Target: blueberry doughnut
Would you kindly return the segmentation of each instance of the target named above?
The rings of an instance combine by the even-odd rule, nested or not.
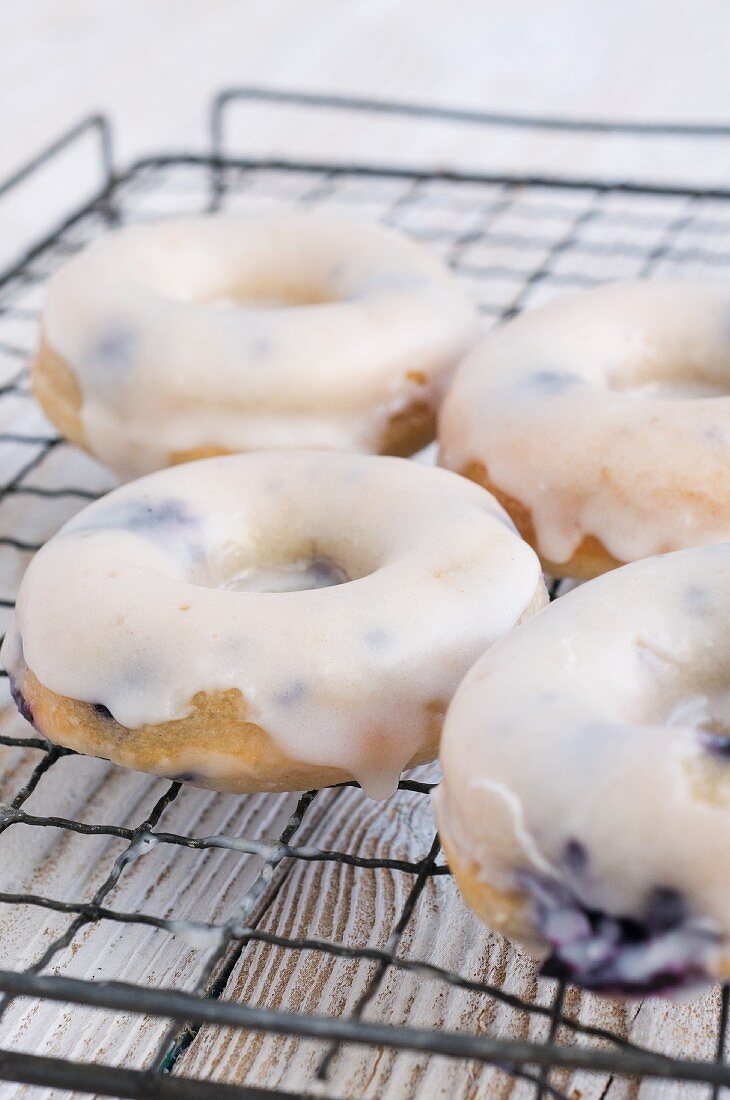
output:
[[[448,472],[393,457],[282,450],[208,459],[159,472],[115,491],[74,516],[34,557],[22,581],[14,618],[2,652],[18,704],[42,735],[59,744],[138,769],[228,791],[304,789],[356,778],[373,797],[391,793],[403,767],[435,757],[446,704],[469,666],[493,641],[546,602],[539,562],[498,504],[483,489]]]
[[[228,215],[188,218],[125,228],[95,242],[63,266],[49,282],[41,326],[41,339],[32,374],[34,391],[44,410],[65,436],[127,478],[200,457],[265,448],[301,447],[409,455],[434,438],[435,411],[450,373],[476,336],[476,311],[452,276],[432,254],[393,229],[315,214],[292,212],[257,218]]]
[[[730,605],[730,544],[682,551],[633,563],[573,590],[495,646],[474,665],[455,694],[445,719],[441,750],[443,779],[434,796],[440,831],[453,870],[468,903],[486,923],[546,958],[543,971],[595,990],[626,995],[661,992],[708,979],[730,979],[730,653],[727,610]]]
[[[588,578],[621,564],[650,555],[730,540],[730,290],[724,286],[680,281],[651,281],[609,285],[570,296],[519,316],[489,334],[460,367],[439,416],[440,463],[488,487],[508,510],[523,536],[538,550],[546,570],[554,575]]]

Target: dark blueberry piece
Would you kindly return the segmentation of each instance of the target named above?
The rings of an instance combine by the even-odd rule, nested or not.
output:
[[[117,528],[155,534],[162,529],[171,532],[192,530],[198,526],[198,521],[184,502],[175,498],[165,498],[160,500],[146,501],[135,500],[109,504],[103,508],[95,509],[77,525],[72,525],[71,530],[75,532],[100,529]]]
[[[532,389],[543,395],[557,394],[580,383],[581,379],[576,375],[569,372],[550,370],[542,370],[528,376],[520,382],[521,387]]]
[[[647,903],[645,917],[648,928],[653,932],[666,931],[678,927],[684,923],[688,917],[686,901],[677,890],[671,887],[657,886],[651,890]]]
[[[719,757],[726,758],[730,758],[730,736],[726,735],[721,735],[701,734],[701,744],[707,751]]]
[[[699,740],[703,748],[710,753],[720,758],[730,759],[730,728],[725,725],[718,720],[709,719],[701,724],[699,728]]]
[[[575,874],[580,874],[586,869],[588,862],[588,852],[584,844],[575,838],[571,838],[565,843],[564,858],[564,863],[567,869]]]
[[[333,586],[348,582],[350,579],[346,572],[334,562],[327,558],[318,558],[313,560],[308,567],[308,571],[311,575],[314,582],[312,586],[317,588]]]
[[[177,774],[176,774],[169,777],[171,781],[182,783],[194,783],[202,778],[196,773],[192,772],[182,772]]]
[[[100,717],[106,720],[114,720],[110,710],[103,704],[96,703],[91,705],[95,713]]]
[[[682,592],[682,603],[684,608],[691,613],[702,616],[711,613],[713,609],[710,594],[705,586],[697,583],[692,583]]]
[[[111,504],[92,513],[77,524],[70,527],[69,534],[102,530],[127,530],[153,539],[182,542],[189,554],[195,558],[201,557],[203,551],[199,541],[200,522],[183,501],[172,497],[148,502],[136,500]]]
[[[274,695],[274,701],[277,705],[284,706],[291,706],[303,702],[309,693],[307,685],[302,680],[293,680],[278,692]]]
[[[270,339],[263,337],[259,337],[250,341],[249,346],[249,350],[252,357],[257,360],[262,360],[271,356],[273,344]]]
[[[88,357],[90,363],[98,370],[121,372],[127,370],[131,364],[137,339],[135,331],[130,327],[120,327],[111,329],[91,347]]]
[[[9,676],[9,683],[11,695],[20,714],[27,722],[36,728],[31,707],[12,677],[13,676]]]
[[[679,892],[671,887],[657,886],[649,893],[643,913],[638,917],[609,914],[585,905],[564,882],[530,873],[524,873],[518,878],[532,899],[536,925],[553,950],[542,966],[542,974],[569,980],[590,990],[634,996],[654,992],[666,992],[706,978],[706,956],[719,939],[719,934],[706,923],[693,918]]]
[[[150,503],[134,502],[129,506],[124,525],[129,529],[142,531],[153,530],[162,528],[172,531],[197,527],[196,518],[189,512],[185,503],[174,498],[170,498]]]

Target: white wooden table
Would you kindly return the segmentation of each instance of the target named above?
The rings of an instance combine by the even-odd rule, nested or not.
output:
[[[727,65],[730,10],[724,0],[604,3],[600,0],[494,0],[488,5],[457,0],[447,6],[426,0],[129,0],[7,0],[2,10],[3,58],[0,75],[0,179],[63,127],[94,107],[111,113],[121,162],[161,147],[203,148],[205,109],[212,93],[224,84],[261,83],[494,109],[633,118],[724,121],[730,118]],[[474,1064],[348,1047],[335,1061],[328,1086],[315,1080],[323,1044],[203,1027],[175,1071],[217,1080],[356,1097],[528,1097],[531,1087]],[[292,937],[306,934],[359,946],[384,946],[411,882],[403,873],[353,871],[338,864],[282,864],[253,917],[258,928]],[[125,911],[144,910],[175,918],[225,920],[260,868],[260,858],[217,848],[199,854],[158,843],[128,865],[104,903]],[[548,1005],[553,987],[537,978],[533,964],[498,937],[490,937],[464,907],[450,878],[429,883],[399,950]],[[0,1021],[0,1047],[134,1066],[146,1065],[164,1035],[164,1022],[18,999]],[[224,995],[258,1005],[334,1015],[351,1012],[372,968],[309,952],[285,953],[254,942],[243,949]],[[89,922],[53,959],[53,973],[95,978],[110,977],[190,988],[207,944],[151,928]],[[0,837],[1,887],[72,900],[91,899],[123,848],[118,840],[15,825]],[[318,847],[418,860],[431,842],[433,822],[426,798],[416,795],[383,805],[370,804],[358,791],[322,793],[296,841]],[[165,785],[95,760],[61,760],[24,805],[27,811],[136,827],[149,813]],[[547,1026],[463,991],[390,969],[368,1010],[367,1019],[537,1039]],[[571,991],[566,1009],[581,1021],[609,1027],[647,1046],[689,1056],[712,1057],[718,1004],[715,990],[683,1007],[658,1001],[628,1007]],[[237,798],[210,795],[190,788],[164,814],[161,827],[194,835],[279,835],[291,811],[294,796]],[[69,915],[0,905],[0,966],[28,966],[71,924]],[[484,155],[511,166],[546,157],[552,168],[573,168],[576,146],[532,147],[520,141],[477,150],[469,132],[445,140],[439,157],[450,164]],[[696,1093],[650,1082],[636,1087],[603,1077],[562,1074],[554,1083],[579,1098],[668,1100]],[[80,502],[47,502],[42,511],[17,497],[0,501],[1,530],[21,528],[39,539],[49,534]],[[11,251],[43,224],[56,197],[53,186],[0,213],[1,244]],[[42,474],[58,485],[72,479],[95,491],[113,484],[101,468],[73,453],[51,454]],[[0,749],[0,800],[11,798],[38,760],[35,750]],[[730,176],[730,163],[721,147],[693,165],[681,149],[657,166],[669,176],[680,168],[716,180]],[[14,408],[9,427],[28,434],[48,430],[39,413],[27,404]],[[14,585],[25,560],[0,550],[0,576]],[[655,167],[651,151],[632,148],[632,166],[638,172]],[[16,448],[0,450],[3,478],[23,461]],[[306,139],[292,121],[277,139],[297,149]],[[11,707],[4,708],[1,731],[26,732]],[[252,143],[271,137],[261,120],[244,135]],[[36,1093],[6,1084],[0,1094],[8,1099]],[[580,167],[603,168],[600,147]]]
[[[219,86],[245,83],[403,98],[501,110],[638,118],[724,121],[730,113],[727,57],[730,17],[725,0],[489,0],[451,0],[448,9],[438,0],[147,0],[4,0],[0,14],[2,57],[0,73],[0,179],[55,133],[92,107],[110,112],[117,127],[122,160],[160,146],[202,144],[205,105]]]

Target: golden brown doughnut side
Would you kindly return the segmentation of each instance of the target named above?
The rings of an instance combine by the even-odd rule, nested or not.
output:
[[[422,399],[415,399],[400,411],[392,415],[386,427],[378,448],[378,454],[408,457],[432,442],[436,434],[436,408]]]
[[[197,460],[207,458],[217,457],[227,455],[233,452],[224,448],[212,445],[171,452],[169,456],[169,465],[178,465]]]
[[[76,445],[88,450],[81,418],[82,394],[75,374],[69,363],[55,351],[45,338],[41,336],[40,344],[31,369],[31,381],[34,394],[49,419],[56,425],[63,436]]]
[[[246,718],[247,702],[236,689],[209,695],[200,691],[193,698],[194,713],[185,718],[165,723],[128,729],[97,710],[93,705],[56,694],[41,683],[27,666],[15,684],[29,708],[38,731],[54,743],[84,754],[103,758],[125,767],[174,779],[183,776],[195,785],[233,793],[269,792],[312,789],[349,781],[354,777],[342,770],[296,760],[284,753],[268,732]],[[424,713],[425,746],[410,762],[410,767],[436,758],[445,706],[435,701]],[[221,762],[223,774],[215,776],[200,775],[194,765],[207,755],[215,762]]]
[[[34,394],[46,414],[66,439],[92,453],[87,443],[81,418],[82,394],[75,372],[67,360],[57,352],[42,335],[32,368],[31,378]],[[436,433],[436,408],[424,399],[418,398],[390,417],[378,446],[378,454],[408,457],[432,442]],[[199,459],[233,453],[229,449],[211,444],[172,452],[168,457],[168,465],[181,464]]]
[[[517,621],[516,626],[518,626],[529,619],[548,604],[550,602],[548,592],[542,576],[529,604]]]
[[[352,780],[352,775],[340,769],[298,761],[284,752],[267,730],[247,718],[247,702],[237,689],[211,695],[200,691],[192,698],[193,714],[179,720],[129,730],[94,705],[57,694],[42,684],[31,669],[24,666],[14,683],[31,712],[35,727],[52,742],[84,754],[100,757],[132,769],[173,778],[183,775],[196,785],[234,793],[300,790],[327,786]],[[447,700],[433,699],[423,709],[423,748],[409,761],[409,767],[432,761],[437,757]],[[519,623],[530,617],[548,602],[545,587],[541,579]],[[200,759],[220,764],[219,774],[199,775]],[[378,754],[377,732],[370,734],[370,752]]]
[[[436,429],[436,410],[423,400],[417,399],[398,412],[391,416],[378,446],[377,454],[401,457],[409,457],[433,441]],[[175,465],[204,458],[233,453],[228,450],[214,445],[173,452],[170,456],[170,464]]]
[[[439,837],[450,868],[464,900],[478,917],[491,929],[526,946],[532,953],[541,954],[523,896],[517,891],[500,891],[481,879],[476,861],[461,859],[445,830],[443,821],[439,819]]]
[[[81,419],[82,395],[76,376],[68,361],[55,351],[46,339],[42,337],[32,368],[31,378],[34,394],[46,414],[66,439],[93,454],[92,450],[87,444]],[[230,454],[227,449],[212,445],[173,452],[169,457],[169,465],[176,465],[204,458]]]
[[[592,535],[584,536],[573,556],[568,561],[557,563],[546,559],[539,553],[534,525],[530,513],[522,503],[493,484],[483,463],[471,460],[461,471],[462,476],[476,482],[492,493],[510,515],[520,534],[538,554],[545,572],[554,577],[568,577],[589,580],[607,571],[625,564],[611,555],[597,538]]]

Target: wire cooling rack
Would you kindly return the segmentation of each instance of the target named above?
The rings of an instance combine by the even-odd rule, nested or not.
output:
[[[49,1087],[54,1097],[72,1091],[125,1097],[366,1096],[594,1097],[718,1095],[730,1080],[723,1058],[728,1015],[728,990],[711,990],[684,1007],[654,1001],[622,1007],[537,976],[531,961],[481,927],[463,906],[439,850],[427,799],[437,771],[421,768],[384,807],[372,805],[354,785],[296,796],[224,797],[141,776],[52,747],[36,736],[7,703],[0,728],[0,1072],[5,1096],[19,1096],[19,1083]],[[0,188],[0,199],[15,197],[89,135],[98,141],[102,186],[55,227],[39,226],[39,238],[0,278],[0,604],[6,617],[28,556],[75,510],[113,485],[105,472],[57,437],[31,400],[26,364],[35,341],[42,282],[65,258],[111,225],[215,208],[249,210],[304,203],[396,225],[440,253],[468,285],[489,323],[560,292],[619,276],[730,274],[730,190],[721,186],[514,171],[446,170],[403,163],[398,154],[355,164],[316,156],[232,155],[226,133],[233,107],[328,112],[348,129],[364,119],[372,133],[385,124],[471,127],[475,149],[527,138],[578,142],[584,152],[609,143],[692,143],[699,161],[730,132],[724,127],[648,126],[504,117],[248,89],[222,93],[212,108],[210,155],[154,155],[118,173],[112,163],[110,126],[102,116],[86,118]]]

